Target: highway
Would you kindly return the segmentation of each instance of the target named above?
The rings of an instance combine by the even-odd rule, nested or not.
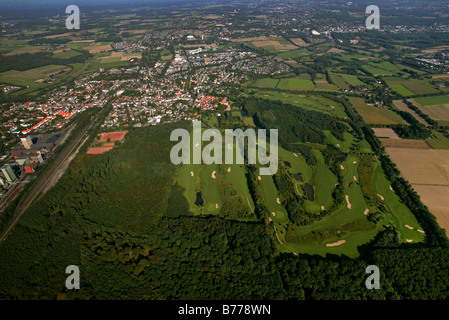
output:
[[[83,128],[61,151],[57,156],[46,172],[41,176],[37,178],[38,180],[31,188],[28,194],[18,205],[13,216],[6,229],[0,237],[0,243],[5,240],[20,218],[26,211],[41,192],[48,190],[49,186],[53,184],[59,177],[61,171],[67,164],[67,159],[73,154],[87,132],[98,120],[98,113],[90,123]]]

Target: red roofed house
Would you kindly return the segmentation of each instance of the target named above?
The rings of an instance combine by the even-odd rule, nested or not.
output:
[[[24,169],[26,173],[33,173],[35,172],[38,165],[38,163],[34,163],[29,165],[24,166]]]

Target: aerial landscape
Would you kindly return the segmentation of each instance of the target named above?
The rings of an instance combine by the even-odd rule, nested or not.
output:
[[[39,2],[0,0],[0,169],[0,300],[448,300],[449,294],[449,7],[448,1],[396,0],[319,0],[81,1],[70,3],[48,0]]]

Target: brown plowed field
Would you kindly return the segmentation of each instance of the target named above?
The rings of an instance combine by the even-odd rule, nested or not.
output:
[[[413,187],[420,196],[422,201],[436,218],[440,226],[445,229],[449,236],[449,150],[417,149],[391,148],[386,148],[386,150],[392,160],[401,172],[402,176],[411,183]]]
[[[426,126],[428,126],[428,123],[420,116],[414,111],[408,108],[408,107],[403,101],[399,100],[397,100],[393,101],[394,104],[399,110],[407,112],[413,115],[415,118],[417,120],[422,124]]]
[[[419,140],[397,139],[379,139],[381,142],[383,147],[386,148],[391,148],[412,149],[431,149],[431,148],[427,142],[423,140]]]

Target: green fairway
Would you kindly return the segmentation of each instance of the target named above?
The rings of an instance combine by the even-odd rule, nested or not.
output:
[[[326,210],[330,208],[334,202],[332,197],[332,193],[338,181],[334,174],[333,174],[325,163],[323,157],[320,152],[316,151],[315,154],[319,162],[317,170],[315,186],[315,197],[316,203],[320,209],[320,211],[323,206]]]
[[[384,199],[382,202],[386,207],[390,213],[387,217],[388,223],[395,225],[401,235],[401,242],[408,243],[408,240],[413,240],[413,242],[424,242],[424,235],[417,230],[423,230],[411,212],[400,200],[396,193],[390,189],[390,183],[387,179],[380,165],[376,165],[374,176],[374,183],[375,193],[380,194]],[[413,230],[412,230],[405,226],[413,227]]]
[[[221,215],[225,217],[229,217],[230,211],[235,211],[233,218],[241,220],[250,220],[254,218],[254,204],[247,185],[245,166],[237,164],[213,164],[209,165],[203,164],[183,164],[178,167],[177,180],[178,185],[184,189],[184,195],[189,203],[190,211],[194,214],[208,214]],[[204,202],[204,206],[195,205],[199,191]],[[196,147],[192,143],[192,148]],[[234,154],[236,146],[234,144]],[[239,214],[242,212],[247,212],[244,214]]]
[[[325,134],[328,141],[330,143],[341,149],[342,152],[348,153],[352,144],[354,141],[354,136],[348,132],[345,132],[344,135],[345,140],[343,141],[338,140],[331,132],[327,130],[323,130],[324,135]]]

